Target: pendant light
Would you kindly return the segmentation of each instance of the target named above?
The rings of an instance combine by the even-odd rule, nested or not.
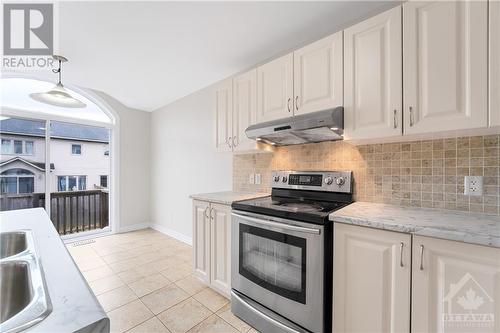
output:
[[[65,57],[58,55],[53,55],[53,58],[58,61],[58,69],[52,69],[53,72],[58,74],[58,83],[50,90],[46,92],[42,93],[34,93],[30,94],[31,98],[39,102],[55,106],[71,108],[81,108],[86,107],[86,104],[75,98],[71,96],[67,90],[64,87],[61,81],[62,63],[68,61]]]

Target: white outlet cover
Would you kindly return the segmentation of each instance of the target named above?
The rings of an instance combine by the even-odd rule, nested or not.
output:
[[[464,183],[464,193],[465,195],[474,196],[479,196],[483,194],[483,177],[481,176],[465,176]]]
[[[255,174],[255,184],[261,184],[261,175],[262,174],[259,173]]]
[[[254,184],[255,182],[255,176],[252,172],[252,174],[249,174],[249,176],[248,180],[249,184]]]

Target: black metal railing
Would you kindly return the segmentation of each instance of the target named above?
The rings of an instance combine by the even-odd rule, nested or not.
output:
[[[103,228],[109,225],[109,193],[105,190],[86,190],[81,191],[55,192],[51,193],[51,217],[52,222],[58,233],[62,235]],[[0,211],[40,207],[45,207],[45,193],[29,193],[31,194],[9,195],[0,195]]]

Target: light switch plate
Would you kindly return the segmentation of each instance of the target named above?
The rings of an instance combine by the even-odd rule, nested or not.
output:
[[[255,176],[255,184],[261,184],[261,175],[260,173],[256,173]]]
[[[248,183],[251,184],[255,184],[255,176],[252,172],[250,175],[249,173]]]
[[[483,177],[481,176],[465,176],[464,183],[464,193],[465,195],[474,196],[478,196],[483,194]]]

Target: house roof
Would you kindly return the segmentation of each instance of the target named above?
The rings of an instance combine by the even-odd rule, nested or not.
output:
[[[51,121],[51,138],[56,138],[82,141],[109,142],[109,130],[105,128],[68,123]],[[11,134],[44,137],[45,135],[45,125],[43,121],[9,118],[0,121],[0,133],[2,134],[6,133]]]
[[[24,163],[33,167],[41,171],[45,171],[45,163],[29,161],[18,156],[14,157],[14,158],[4,161],[0,163],[0,167],[2,167],[14,162],[18,161]],[[50,163],[50,169],[54,171],[55,167],[54,163]]]

